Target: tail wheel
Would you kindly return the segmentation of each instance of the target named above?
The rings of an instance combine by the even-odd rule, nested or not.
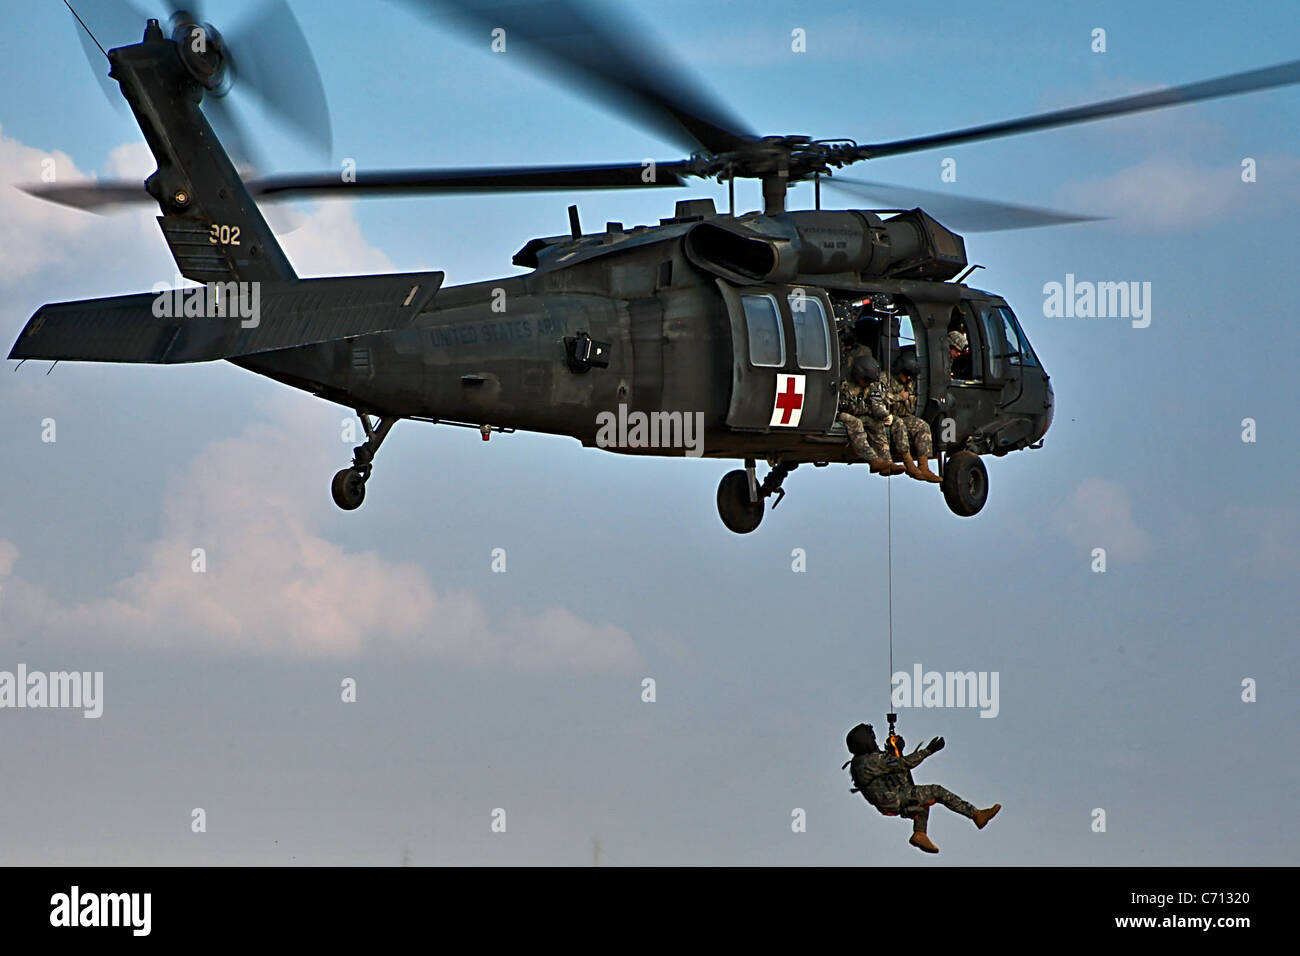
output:
[[[726,474],[720,482],[717,493],[717,505],[720,517],[728,529],[737,534],[746,534],[755,530],[761,522],[764,511],[764,502],[761,496],[757,502],[750,502],[749,478],[745,470],[737,469]]]
[[[960,451],[948,458],[942,475],[942,490],[948,506],[955,514],[965,517],[975,516],[983,507],[988,495],[988,480],[987,473],[980,456],[968,451]]]

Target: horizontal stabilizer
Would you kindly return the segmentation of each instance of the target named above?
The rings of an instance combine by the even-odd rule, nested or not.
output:
[[[45,305],[31,318],[8,358],[164,364],[210,361],[268,352],[407,327],[434,297],[444,278],[442,271],[368,276],[266,281],[254,283],[213,283],[166,291]]]

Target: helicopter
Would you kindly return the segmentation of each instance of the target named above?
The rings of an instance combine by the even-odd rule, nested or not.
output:
[[[838,417],[850,349],[868,349],[886,369],[908,355],[916,361],[916,412],[932,429],[946,504],[959,517],[979,514],[990,490],[983,458],[1041,447],[1055,415],[1052,381],[1006,299],[970,285],[965,240],[921,207],[940,195],[844,178],[835,172],[862,161],[1079,123],[1300,82],[1300,61],[1013,120],[882,143],[754,133],[653,50],[575,0],[544,0],[526,5],[458,0],[403,0],[421,13],[446,14],[473,32],[503,28],[540,63],[691,152],[685,160],[624,164],[339,172],[242,177],[232,158],[247,146],[229,94],[245,85],[302,132],[328,142],[328,112],[310,48],[284,0],[269,0],[247,30],[225,37],[189,3],[171,2],[165,24],[115,0],[108,7],[145,30],[139,42],[107,50],[84,28],[104,56],[158,166],[144,183],[45,184],[28,192],[82,209],[150,200],[181,275],[201,285],[182,290],[47,304],[34,313],[12,348],[9,359],[164,364],[222,360],[355,411],[367,438],[330,483],[334,503],[347,511],[361,506],[380,446],[399,420],[475,428],[483,435],[527,431],[571,438],[616,453],[740,461],[719,482],[716,507],[728,530],[753,532],[795,467],[858,462]],[[565,232],[528,241],[511,260],[525,274],[449,287],[442,272],[298,279],[256,202],[296,197],[680,188],[693,179],[728,183],[730,208],[720,212],[712,199],[684,199],[659,223],[584,231],[575,205]],[[958,213],[985,230],[1082,222],[1094,217],[989,201],[956,199]],[[889,209],[822,209],[822,184],[866,195],[903,198]],[[761,183],[762,210],[737,213],[736,181]],[[788,188],[812,180],[815,209],[787,209]],[[951,332],[963,333],[969,354],[950,352]]]

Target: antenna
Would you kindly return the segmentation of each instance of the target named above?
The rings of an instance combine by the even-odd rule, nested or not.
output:
[[[74,17],[89,36],[107,60],[107,54],[104,48],[68,0],[62,0]]]

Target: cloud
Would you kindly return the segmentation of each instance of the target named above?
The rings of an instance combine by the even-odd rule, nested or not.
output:
[[[291,233],[279,237],[282,245],[299,275],[310,276],[345,274],[370,274],[394,271],[394,265],[385,253],[367,243],[354,214],[354,201],[330,201],[319,203],[308,215],[292,210],[290,214],[295,227]],[[273,221],[284,210],[271,209],[269,214]]]
[[[1121,485],[1098,478],[1084,480],[1055,512],[1052,519],[1053,527],[1073,544],[1081,548],[1105,548],[1108,560],[1135,562],[1144,560],[1151,554],[1152,542],[1150,535],[1138,526],[1134,519],[1132,499]]]
[[[1233,553],[1232,564],[1238,570],[1256,577],[1294,579],[1300,572],[1300,510],[1288,507],[1232,506],[1223,515],[1229,547]]]
[[[65,153],[41,151],[4,136],[0,126],[0,283],[22,278],[68,258],[68,249],[85,238],[93,221],[87,214],[43,202],[20,191],[16,185],[40,183],[52,176],[59,182],[75,182],[88,178]]]
[[[65,274],[74,263],[79,276],[101,271],[112,272],[116,285],[103,294],[119,294],[135,283],[138,291],[147,291],[156,281],[172,282],[176,270],[156,222],[157,206],[112,207],[105,216],[42,201],[21,191],[17,186],[44,183],[52,172],[58,183],[91,182],[99,178],[79,169],[66,153],[37,150],[5,135],[0,127],[0,285],[42,274]],[[264,211],[276,231],[294,230],[280,240],[300,275],[391,273],[394,268],[386,253],[367,242],[354,215],[355,203],[335,201],[298,209],[269,204]],[[134,141],[112,149],[103,170],[104,179],[144,180],[157,166],[144,142]]]
[[[19,631],[67,640],[88,639],[173,650],[192,649],[274,657],[351,658],[372,651],[393,650],[533,673],[628,673],[641,661],[630,635],[614,625],[589,623],[558,606],[493,622],[474,593],[435,590],[425,570],[415,563],[392,561],[373,551],[351,552],[325,538],[320,529],[331,507],[320,477],[331,472],[320,438],[319,420],[306,412],[304,402],[286,396],[272,420],[249,425],[239,436],[214,442],[169,477],[158,537],[146,547],[142,569],[118,582],[106,598],[60,607],[38,587],[11,575],[18,552],[0,540],[0,578],[4,578],[6,635]]]
[[[1231,212],[1240,213],[1267,205],[1274,208],[1292,206],[1300,201],[1300,158],[1289,156],[1256,157],[1258,181],[1251,183],[1242,182],[1240,162],[1216,166],[1199,165],[1182,159],[1153,157],[1104,177],[1068,182],[1056,191],[1062,204],[1100,214],[1121,217],[1125,222],[1146,231],[1212,224]]]

